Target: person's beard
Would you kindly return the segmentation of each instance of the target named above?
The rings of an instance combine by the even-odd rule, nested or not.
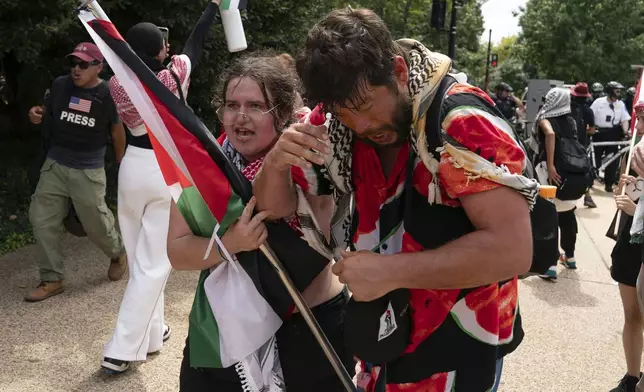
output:
[[[388,128],[396,133],[397,137],[396,142],[384,145],[374,142],[369,139],[363,139],[364,142],[377,149],[386,148],[394,148],[402,146],[409,138],[413,121],[413,100],[406,94],[399,94],[398,97],[399,98],[394,112],[392,122]]]

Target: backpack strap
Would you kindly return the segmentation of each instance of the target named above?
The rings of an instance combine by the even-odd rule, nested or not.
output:
[[[177,85],[179,95],[180,99],[183,103],[187,105],[187,103],[183,93],[182,86],[179,77],[171,67],[166,68],[170,71],[170,73],[174,80]]]
[[[442,146],[443,142],[441,124],[441,110],[444,100],[446,94],[457,81],[454,77],[447,75],[442,79],[432,103],[428,109],[426,117],[425,131],[429,150],[438,161],[440,159],[440,155],[436,150]]]

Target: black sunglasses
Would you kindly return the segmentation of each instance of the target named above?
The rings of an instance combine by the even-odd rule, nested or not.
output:
[[[77,59],[73,58],[69,60],[70,66],[73,70],[77,65],[81,70],[85,70],[89,68],[89,66],[93,66],[98,65],[101,63],[99,61],[95,60],[91,62],[84,61]]]

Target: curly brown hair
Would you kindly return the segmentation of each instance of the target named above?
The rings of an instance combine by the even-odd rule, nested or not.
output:
[[[218,108],[224,104],[226,92],[229,83],[234,79],[242,77],[249,77],[258,84],[266,102],[269,107],[277,107],[271,113],[274,119],[275,128],[279,132],[282,127],[290,123],[293,119],[297,95],[295,82],[291,76],[284,71],[284,67],[273,51],[261,51],[247,54],[237,59],[222,73],[216,94],[212,101],[213,107]]]

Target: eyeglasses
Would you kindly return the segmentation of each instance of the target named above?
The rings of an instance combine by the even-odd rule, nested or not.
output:
[[[250,120],[256,122],[261,121],[262,117],[270,113],[280,105],[277,105],[267,111],[262,111],[260,108],[256,107],[248,109],[244,112],[238,111],[233,109],[226,106],[220,107],[216,112],[219,119],[223,125],[233,125],[237,119],[238,116],[240,115],[244,116],[246,120]]]
[[[89,66],[95,66],[100,64],[100,62],[96,60],[89,62],[76,59],[70,59],[69,62],[70,66],[73,70],[77,65],[81,70],[85,70],[89,68]]]

